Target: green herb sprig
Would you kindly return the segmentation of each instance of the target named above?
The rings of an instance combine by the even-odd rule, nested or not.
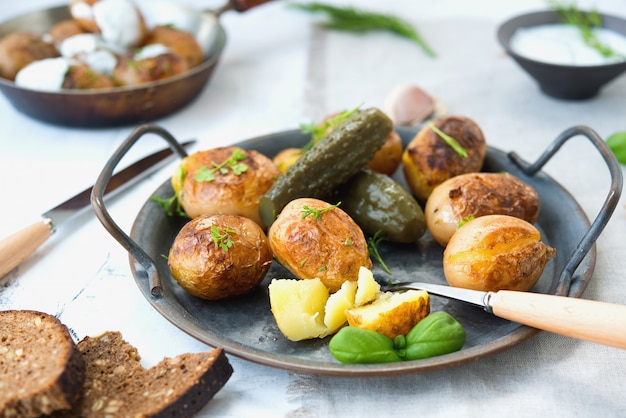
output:
[[[352,109],[345,110],[319,123],[301,124],[301,133],[305,134],[311,134],[311,140],[302,148],[305,152],[310,149],[326,135],[335,128],[342,122],[358,112],[362,105],[360,105]]]
[[[386,239],[381,235],[381,230],[377,230],[375,234],[367,239],[368,249],[370,256],[376,259],[381,265],[384,270],[390,275],[393,275],[390,269],[384,261],[378,249],[379,243]]]
[[[573,26],[577,28],[585,44],[599,52],[604,58],[611,58],[624,59],[625,57],[600,41],[595,33],[594,29],[602,27],[602,18],[596,9],[589,12],[584,12],[579,9],[574,1],[568,4],[555,0],[547,0],[548,5],[559,17],[562,22]]]
[[[179,193],[175,191],[174,195],[168,198],[162,198],[158,196],[154,195],[149,199],[155,202],[162,207],[165,212],[167,216],[172,217],[175,215],[185,218],[189,218],[189,217],[180,204]],[[186,171],[182,165],[177,166],[175,171],[174,176],[178,177],[179,184],[182,184],[183,180],[186,175]]]
[[[231,228],[224,228],[224,231],[221,231],[219,227],[213,224],[210,229],[213,241],[216,248],[221,248],[226,253],[234,244],[231,237],[231,234],[235,234],[238,232]]]
[[[375,30],[383,30],[388,31],[412,41],[419,45],[426,54],[431,57],[435,57],[436,55],[433,49],[429,46],[415,29],[406,21],[398,17],[392,15],[361,10],[351,7],[339,7],[317,2],[310,3],[292,3],[291,6],[302,10],[314,13],[325,13],[329,19],[321,25],[329,29],[340,30],[358,33],[362,33]]]
[[[461,146],[457,140],[450,136],[445,133],[438,128],[431,122],[427,125],[441,138],[463,158],[466,158],[468,155],[467,151]]]
[[[212,161],[212,168],[205,166],[200,167],[194,174],[194,180],[198,182],[211,182],[215,180],[215,173],[227,174],[231,170],[236,175],[240,175],[247,171],[248,167],[245,163],[241,163],[246,157],[245,153],[239,149],[235,149],[230,157],[222,163],[218,164]]]
[[[315,209],[311,208],[307,205],[303,206],[301,211],[302,215],[301,219],[304,219],[312,214],[314,220],[320,220],[323,213],[327,212],[336,208],[342,203],[338,201],[338,203],[334,205],[330,205],[324,208],[319,209]]]

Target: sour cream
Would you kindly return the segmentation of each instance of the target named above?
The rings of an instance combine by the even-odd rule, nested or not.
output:
[[[142,31],[141,18],[140,12],[132,2],[128,0],[101,0],[92,5],[93,17],[100,30],[103,38],[106,43],[126,48],[134,47],[142,41],[144,35]]]
[[[518,29],[511,38],[510,43],[511,49],[521,56],[537,61],[554,64],[563,65],[589,66],[600,65],[626,60],[626,36],[612,30],[604,28],[598,28],[594,29],[595,34],[600,43],[612,49],[618,55],[613,57],[605,57],[596,50],[585,43],[578,29],[568,24],[548,24]]]
[[[79,34],[66,38],[59,46],[59,51],[61,55],[67,58],[74,58],[82,61],[94,70],[104,74],[111,75],[117,63],[117,58],[112,52],[107,49],[107,46],[99,35],[84,33],[86,34]]]
[[[145,46],[135,53],[133,59],[140,60],[144,59],[157,57],[157,56],[169,53],[171,51],[167,47],[162,44],[151,44]]]
[[[64,57],[52,58],[36,61],[26,66],[17,73],[14,83],[18,86],[35,90],[52,92],[61,90],[67,73],[70,67],[70,60]]]

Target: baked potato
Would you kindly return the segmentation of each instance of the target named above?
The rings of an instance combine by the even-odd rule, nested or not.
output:
[[[512,174],[504,173],[467,173],[449,179],[434,188],[426,203],[424,213],[427,228],[435,240],[441,245],[445,247],[451,237],[457,229],[460,223],[469,219],[492,214],[500,214],[514,216],[531,223],[535,222],[539,214],[540,208],[540,201],[539,196],[535,189]]]
[[[112,77],[116,84],[120,86],[136,86],[164,79],[187,72],[190,68],[184,58],[176,54],[168,52],[140,59],[136,59],[131,57],[120,57],[113,71]]]
[[[197,217],[184,225],[175,238],[168,257],[168,262],[172,275],[181,287],[194,296],[208,300],[220,300],[243,295],[252,291],[260,284],[270,267],[273,258],[266,235],[256,222],[241,216],[219,214],[215,215]]]
[[[387,136],[385,141],[381,147],[374,155],[371,160],[365,166],[373,171],[391,176],[393,175],[399,166],[402,160],[403,146],[402,141],[398,133],[393,129]]]
[[[403,152],[402,163],[405,178],[412,192],[421,203],[425,203],[434,188],[446,180],[455,176],[470,172],[478,172],[482,168],[487,148],[486,140],[479,126],[470,118],[459,116],[448,116],[439,118],[419,131]],[[468,155],[463,156],[445,140],[436,130],[455,140]]]
[[[328,335],[328,330],[324,323],[324,313],[329,294],[328,288],[318,279],[307,280],[289,279],[273,279],[268,287],[271,311],[279,329],[286,338],[292,341],[298,341],[316,338],[321,338]]]
[[[270,247],[276,259],[299,279],[319,279],[332,292],[338,291],[346,280],[357,281],[360,267],[371,269],[372,265],[366,240],[360,227],[341,208],[318,199],[310,198],[298,198],[288,203],[270,227],[268,233]]]
[[[144,41],[144,46],[157,44],[164,46],[174,54],[183,58],[187,64],[188,68],[192,68],[198,65],[203,61],[204,55],[202,50],[199,44],[191,34],[185,31],[168,26],[157,26],[152,29]]]
[[[258,213],[259,199],[272,185],[280,173],[272,161],[259,152],[252,150],[246,151],[237,147],[220,147],[194,153],[183,159],[180,165],[172,177],[172,186],[178,197],[179,203],[186,213],[192,218],[205,214],[215,214],[219,213],[246,216],[265,228]]]
[[[324,337],[335,333],[348,323],[348,311],[367,306],[375,306],[366,310],[364,325],[381,329],[405,329],[415,324],[415,310],[425,310],[429,298],[424,299],[423,292],[414,291],[421,295],[416,300],[413,293],[403,296],[380,292],[380,287],[373,277],[371,270],[363,267],[359,270],[358,281],[345,281],[337,292],[330,293],[320,279],[301,280],[295,279],[273,279],[268,287],[271,310],[280,331],[288,339],[294,341]],[[377,298],[381,298],[387,302],[379,303]],[[377,316],[371,312],[377,312]],[[389,303],[390,298],[393,302]],[[386,312],[387,307],[390,311]]]
[[[443,260],[443,269],[446,280],[452,286],[484,291],[511,290],[528,291],[537,283],[548,261],[555,257],[556,250],[541,241],[540,232],[527,221],[509,215],[486,215],[468,221],[454,233],[444,251]]]
[[[33,62],[49,58],[54,58],[60,55],[55,46],[51,43],[46,42],[39,37],[31,33],[25,32],[15,32],[3,37],[0,41],[0,76],[13,81],[20,70]]]
[[[399,335],[406,335],[416,324],[430,313],[430,300],[427,292],[419,290],[408,290],[404,292],[381,292],[373,302],[346,310],[345,314],[349,325],[355,327],[378,332],[392,339]]]

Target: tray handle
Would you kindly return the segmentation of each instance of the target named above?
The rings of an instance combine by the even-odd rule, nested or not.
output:
[[[621,169],[617,160],[602,138],[593,130],[586,126],[578,125],[564,131],[554,140],[532,165],[526,162],[516,153],[512,151],[508,154],[513,163],[529,176],[535,175],[556,153],[568,140],[579,135],[586,137],[600,153],[607,165],[611,179],[610,189],[606,198],[596,217],[570,256],[560,275],[556,295],[567,295],[571,284],[572,276],[607,224],[616,207],[621,195],[623,184],[623,177]]]
[[[116,167],[132,146],[144,135],[150,133],[155,134],[168,142],[174,153],[183,158],[187,156],[185,149],[168,131],[159,126],[151,124],[147,124],[136,127],[111,157],[105,165],[94,185],[91,196],[91,203],[96,216],[107,230],[144,268],[148,276],[150,291],[153,296],[161,296],[161,283],[156,264],[148,254],[142,249],[115,223],[104,204],[104,193]]]

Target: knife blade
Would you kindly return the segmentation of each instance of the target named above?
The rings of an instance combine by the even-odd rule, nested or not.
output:
[[[382,286],[383,290],[389,291],[413,289],[426,291],[432,294],[466,302],[480,307],[496,316],[538,329],[617,348],[626,349],[626,306],[622,305],[584,299],[530,292],[503,290],[492,292],[487,292],[427,283],[413,282]]]
[[[58,227],[90,205],[90,199],[93,186],[91,186],[42,214],[40,220],[31,224],[0,241],[0,279],[20,264],[38,248],[51,237]],[[120,192],[142,178],[153,172],[168,160],[168,157],[173,156],[173,151],[168,147],[147,156],[121,170],[112,176],[105,191],[105,195],[109,197]],[[181,144],[185,147],[189,146],[197,141],[191,140]]]

